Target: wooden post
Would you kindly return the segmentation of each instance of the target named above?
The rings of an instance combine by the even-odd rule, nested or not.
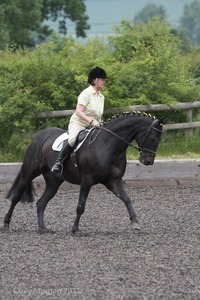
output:
[[[187,121],[191,123],[192,121],[192,108],[191,108],[187,110],[189,111],[188,112]],[[192,128],[188,130],[188,133],[189,137],[193,137],[193,129]]]

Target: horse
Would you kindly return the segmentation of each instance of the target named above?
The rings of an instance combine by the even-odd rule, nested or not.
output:
[[[24,202],[32,202],[34,199],[34,188],[33,179],[40,175],[44,177],[45,187],[44,192],[36,203],[38,223],[38,232],[42,233],[50,231],[45,227],[44,216],[44,211],[49,201],[54,197],[62,183],[66,181],[72,184],[80,185],[78,205],[77,205],[75,221],[71,230],[73,234],[79,232],[79,224],[81,216],[84,213],[86,201],[90,191],[91,187],[97,184],[102,184],[115,195],[122,200],[126,207],[129,215],[132,230],[139,230],[140,226],[130,198],[125,189],[123,178],[127,166],[126,151],[129,145],[133,147],[140,152],[139,162],[147,166],[153,165],[156,153],[163,131],[163,126],[166,122],[165,118],[158,119],[144,113],[138,112],[125,112],[113,117],[102,127],[93,128],[88,132],[86,137],[79,148],[70,155],[63,164],[63,173],[58,176],[50,171],[57,157],[58,152],[52,150],[52,145],[56,139],[66,131],[62,128],[54,127],[44,129],[37,133],[27,148],[21,167],[11,187],[7,193],[6,198],[11,200],[11,204],[9,209],[4,218],[4,229],[8,229],[15,206],[19,201]],[[80,135],[77,139],[79,143],[84,137]]]

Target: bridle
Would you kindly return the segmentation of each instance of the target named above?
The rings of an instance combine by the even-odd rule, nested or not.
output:
[[[118,135],[110,130],[104,127],[100,127],[96,129],[98,129],[103,130],[108,132],[119,139],[120,140],[124,142],[129,146],[139,151],[141,155],[144,151],[145,151],[150,153],[155,156],[156,154],[156,152],[151,150],[147,148],[143,148],[144,143],[145,145],[146,140],[148,137],[151,131],[154,130],[160,133],[164,132],[163,131],[156,128],[155,125],[157,122],[157,120],[154,120],[153,122],[147,130],[140,136],[137,138],[139,139],[143,137],[145,138],[140,146],[136,146],[132,143],[128,142],[126,139],[122,138]],[[91,141],[90,139],[90,145],[95,140],[97,136]],[[98,135],[100,132],[99,130]]]
[[[145,137],[140,147],[138,147],[138,151],[141,153],[144,153],[142,152],[146,151],[150,153],[155,156],[156,154],[156,152],[146,148],[143,148],[143,146],[145,143],[147,138],[152,130],[154,130],[160,133],[164,132],[163,131],[155,127],[155,125],[157,122],[157,120],[154,120],[153,122],[147,130],[140,136],[137,138],[139,139],[144,136],[145,136]]]

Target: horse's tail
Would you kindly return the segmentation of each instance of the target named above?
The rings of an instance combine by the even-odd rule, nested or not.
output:
[[[32,180],[31,182],[27,183],[27,184],[24,189],[24,190],[21,195],[19,194],[20,199],[19,201],[23,203],[27,202],[28,203],[32,203],[34,200],[35,191]],[[17,190],[19,183],[21,175],[21,170],[20,170],[13,183],[11,187],[7,193],[5,198],[7,199],[11,199],[14,196],[16,196]]]

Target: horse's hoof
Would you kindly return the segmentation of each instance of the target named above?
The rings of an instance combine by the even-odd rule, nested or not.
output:
[[[73,235],[77,235],[78,237],[79,233],[79,228],[77,227],[73,227],[71,231]]]
[[[140,230],[141,228],[139,223],[135,222],[131,223],[131,228],[134,230]]]
[[[57,231],[51,230],[53,229],[43,228],[38,228],[37,233],[42,234],[47,233],[51,233],[53,234]]]
[[[83,233],[82,232],[78,230],[79,231],[75,231],[74,233],[71,234],[75,237],[83,237]]]

